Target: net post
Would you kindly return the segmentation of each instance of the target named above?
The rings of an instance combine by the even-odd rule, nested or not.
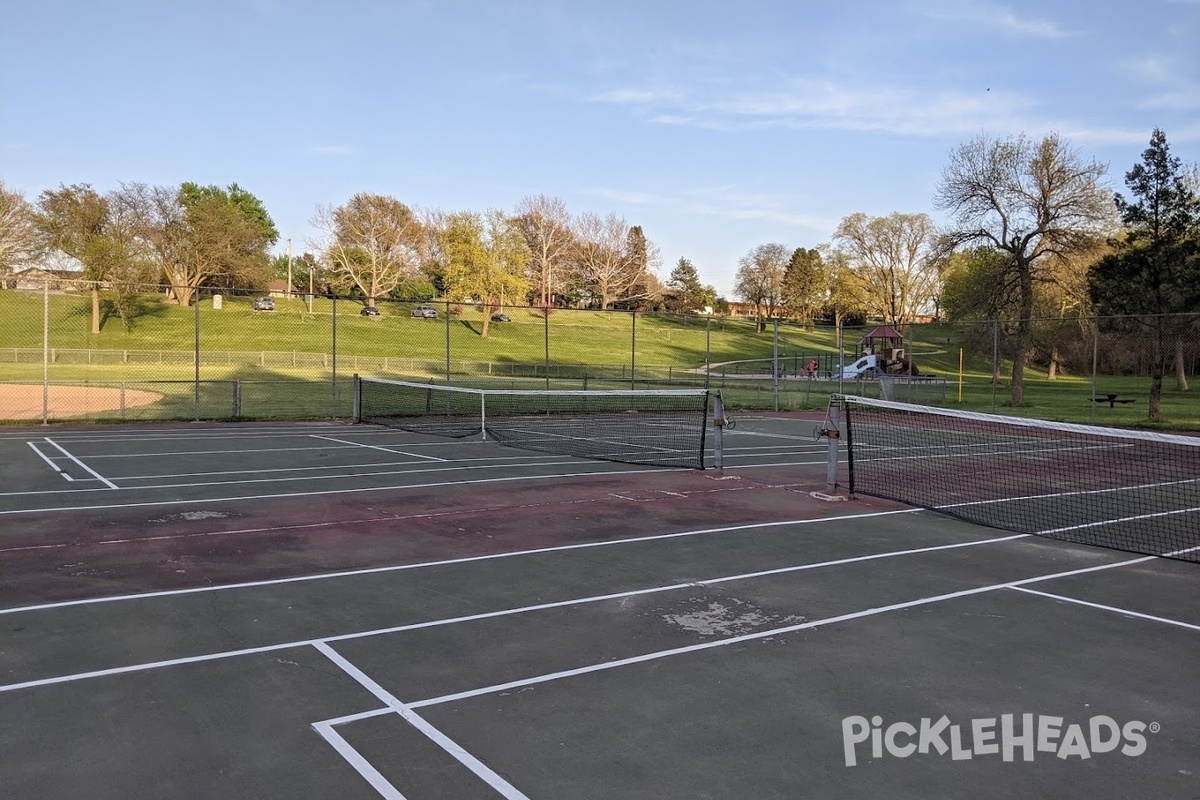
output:
[[[487,441],[486,404],[486,392],[481,392],[479,396],[480,398],[480,429],[481,441]]]
[[[840,423],[841,401],[839,396],[835,395],[830,398],[827,414],[827,427],[825,433],[828,445],[827,454],[826,476],[827,490],[831,493],[835,491],[837,487],[838,443],[840,436]]]
[[[714,456],[714,470],[719,472],[723,471],[723,432],[726,422],[722,393],[718,390],[713,395]]]
[[[359,424],[362,420],[362,381],[359,373],[353,374],[353,395],[352,418],[353,424]]]

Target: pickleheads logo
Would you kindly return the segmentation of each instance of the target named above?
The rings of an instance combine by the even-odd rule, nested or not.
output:
[[[968,760],[978,756],[1000,755],[1003,761],[1011,762],[1019,750],[1023,761],[1033,762],[1037,753],[1045,753],[1064,760],[1074,757],[1085,760],[1095,755],[1118,751],[1124,756],[1135,757],[1144,753],[1147,747],[1146,733],[1158,733],[1159,724],[1130,721],[1120,725],[1114,718],[1104,715],[1093,716],[1085,721],[1066,724],[1062,716],[1025,714],[1003,714],[998,717],[971,719],[967,725],[954,724],[945,714],[936,721],[923,717],[917,725],[901,721],[885,725],[882,717],[849,716],[842,720],[842,735],[846,766],[856,766],[859,757],[858,746],[869,747],[871,758],[881,759],[885,753],[898,758],[919,754],[950,755],[952,760]]]

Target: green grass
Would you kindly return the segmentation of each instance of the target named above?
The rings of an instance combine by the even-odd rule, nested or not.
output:
[[[447,321],[442,303],[437,321],[410,317],[414,304],[380,303],[381,317],[361,317],[358,302],[336,303],[337,379],[345,382],[352,373],[444,380],[448,339],[452,381],[466,385],[546,386],[547,330],[551,386],[629,387],[630,376],[659,385],[702,385],[707,345],[713,365],[724,364],[728,377],[712,376],[712,386],[722,389],[731,408],[774,408],[776,394],[773,382],[757,373],[772,358],[773,330],[759,333],[749,321],[713,319],[707,332],[705,318],[638,315],[617,312],[553,310],[547,321],[537,309],[506,309],[513,322],[490,324],[488,337],[481,336],[483,312],[468,305]],[[226,297],[220,311],[206,298],[199,307],[201,380],[223,382],[211,401],[202,396],[203,418],[227,416],[234,379],[242,382],[244,416],[324,416],[348,413],[349,391],[339,389],[339,403],[332,402],[334,302],[316,297],[311,314],[302,300],[277,299],[277,312],[252,312],[252,297]],[[144,298],[143,313],[126,326],[116,317],[108,320],[99,334],[90,334],[90,301],[83,295],[53,295],[49,297],[50,381],[57,383],[142,383],[153,380],[193,380],[196,308],[180,308],[155,297]],[[1118,393],[1136,401],[1113,408],[1091,405],[1091,376],[1064,376],[1052,382],[1034,369],[1026,372],[1024,405],[1009,406],[1010,364],[1003,365],[1001,385],[992,388],[990,354],[967,354],[961,403],[958,398],[960,331],[950,325],[917,327],[910,349],[923,374],[946,378],[945,406],[1066,421],[1146,427],[1148,378],[1135,376],[1100,376],[1097,393]],[[42,296],[0,290],[0,382],[42,381]],[[791,374],[797,358],[836,352],[836,330],[780,325],[780,350]],[[824,408],[837,382],[788,379],[780,384],[780,409]],[[1200,429],[1200,401],[1164,381],[1162,428]],[[195,418],[194,383],[165,392],[163,402],[135,412],[159,418]],[[846,331],[848,351],[859,334]]]

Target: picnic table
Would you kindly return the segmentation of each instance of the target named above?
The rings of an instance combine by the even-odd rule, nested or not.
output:
[[[1135,402],[1135,398],[1122,398],[1116,393],[1110,394],[1098,394],[1092,398],[1092,403],[1102,403],[1107,402],[1111,408],[1115,408],[1116,403],[1126,404]]]

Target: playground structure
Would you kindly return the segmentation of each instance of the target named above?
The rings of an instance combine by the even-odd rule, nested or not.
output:
[[[855,379],[865,377],[876,377],[882,374],[913,376],[920,376],[920,370],[905,351],[903,335],[889,325],[876,326],[857,341],[857,347],[860,355],[852,364],[843,368],[842,379]]]

